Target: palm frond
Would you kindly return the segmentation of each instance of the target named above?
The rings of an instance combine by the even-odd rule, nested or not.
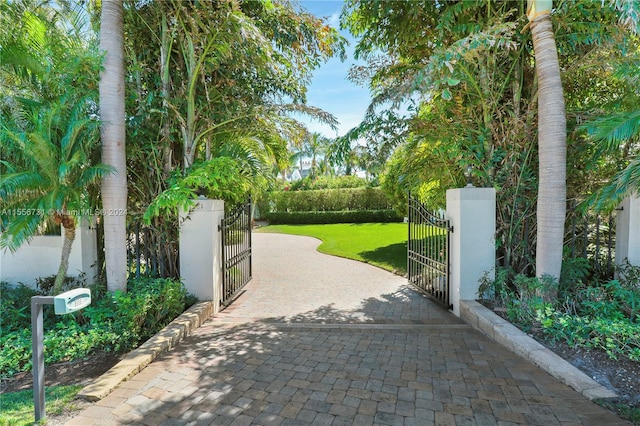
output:
[[[56,186],[54,189],[48,192],[44,195],[38,198],[38,208],[45,211],[49,211],[54,210],[61,211],[65,208],[66,204],[66,198],[68,189],[62,186]]]
[[[38,216],[34,215],[25,216],[18,216],[18,218],[11,221],[9,225],[5,228],[0,236],[0,248],[7,248],[11,251],[14,252],[23,244],[29,241],[32,236],[36,234],[38,227],[42,222]]]
[[[36,234],[38,228],[46,219],[46,211],[40,210],[38,200],[36,199],[30,203],[26,203],[17,209],[3,209],[0,215],[0,248],[7,248],[11,251],[15,251],[23,244],[29,241],[32,236]],[[29,214],[18,214],[16,213],[29,212]]]
[[[76,185],[80,187],[87,187],[90,185],[95,184],[101,179],[110,174],[115,173],[115,169],[113,166],[100,163],[87,168],[84,168],[81,173],[76,182]]]
[[[277,111],[286,112],[294,112],[307,115],[313,119],[317,120],[321,123],[329,125],[331,129],[337,131],[337,127],[339,123],[334,115],[316,107],[304,104],[293,103],[279,105],[274,107]]]
[[[11,43],[0,47],[0,65],[5,66],[12,66],[15,70],[22,78],[27,79],[29,73],[42,74],[46,71],[46,66],[41,62],[41,58],[37,55],[29,51],[22,45],[15,43]]]
[[[627,112],[620,112],[596,119],[583,125],[582,128],[588,132],[592,139],[600,144],[602,149],[608,151],[614,151],[619,149],[621,144],[625,143],[631,139],[636,138],[640,135],[640,108],[639,110]]]
[[[268,153],[264,148],[260,140],[255,137],[245,136],[236,138],[220,146],[216,151],[217,157],[227,157],[236,161],[240,166],[240,171],[244,170],[253,176],[257,175],[263,164],[269,164]]]
[[[593,208],[597,211],[605,212],[609,212],[616,208],[625,197],[633,193],[640,194],[640,155],[634,158],[627,166],[627,167],[616,174],[611,181],[600,190],[593,194],[583,202],[581,208]]]
[[[0,176],[0,193],[3,199],[14,196],[14,194],[20,194],[20,192],[26,192],[41,191],[42,185],[47,183],[47,179],[37,172],[35,171],[26,171],[22,172],[7,174]]]
[[[640,1],[636,0],[611,0],[615,8],[621,13],[620,20],[622,24],[630,28],[636,34],[640,34]]]

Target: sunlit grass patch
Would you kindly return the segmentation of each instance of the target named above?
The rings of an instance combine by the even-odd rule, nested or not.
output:
[[[30,425],[34,424],[35,413],[34,410],[34,398],[33,389],[0,394],[0,426],[15,426]],[[76,405],[75,401],[75,397],[82,387],[78,385],[71,386],[58,386],[45,388],[45,404],[47,416],[58,415],[66,411],[73,410]]]

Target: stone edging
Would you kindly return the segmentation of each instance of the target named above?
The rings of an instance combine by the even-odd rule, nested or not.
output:
[[[128,354],[118,363],[92,383],[81,390],[77,396],[88,401],[97,401],[105,397],[115,389],[120,383],[129,379],[139,372],[164,352],[172,348],[195,329],[212,316],[213,312],[213,305],[211,301],[196,303],[159,332],[139,347]]]
[[[529,360],[556,378],[591,400],[597,399],[616,398],[616,394],[607,388],[601,385],[574,366],[529,336],[513,325],[474,300],[462,300],[460,306],[460,315],[462,319],[474,328],[506,347],[515,353]]]

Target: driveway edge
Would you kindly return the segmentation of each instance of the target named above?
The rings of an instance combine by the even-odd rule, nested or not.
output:
[[[528,335],[481,304],[474,300],[462,300],[460,307],[460,313],[461,319],[493,340],[508,348],[513,352],[529,360],[553,376],[583,395],[590,400],[598,399],[615,398],[617,394],[598,383],[580,370]]]
[[[128,354],[118,363],[92,383],[81,390],[76,396],[89,401],[94,402],[106,397],[110,393],[121,383],[129,379],[139,372],[162,354],[177,345],[180,341],[213,315],[213,305],[211,301],[197,303],[188,309],[155,335],[139,347]]]

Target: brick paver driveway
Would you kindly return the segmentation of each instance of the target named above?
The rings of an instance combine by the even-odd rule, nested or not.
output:
[[[254,278],[245,292],[232,306],[202,326],[175,348],[68,423],[81,425],[134,424],[159,425],[300,425],[304,424],[335,425],[500,425],[519,424],[542,425],[629,425],[523,359],[506,350],[406,286],[406,280],[368,265],[316,253],[319,241],[304,237],[258,233],[254,237]]]

